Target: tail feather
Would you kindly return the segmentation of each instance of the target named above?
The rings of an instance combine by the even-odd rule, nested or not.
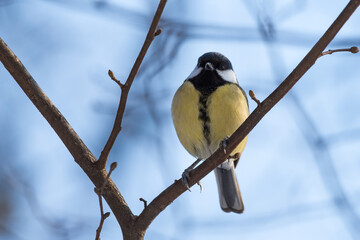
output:
[[[218,167],[214,170],[215,172],[218,188],[220,204],[223,211],[228,212],[243,213],[244,209],[244,205],[242,199],[240,191],[235,172],[234,166],[232,164],[231,168],[227,169]]]

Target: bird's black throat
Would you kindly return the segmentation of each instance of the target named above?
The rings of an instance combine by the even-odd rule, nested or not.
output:
[[[213,92],[219,87],[221,86],[229,83],[221,78],[216,71],[209,71],[203,70],[196,76],[190,79],[189,80],[199,92],[203,95],[209,95]]]

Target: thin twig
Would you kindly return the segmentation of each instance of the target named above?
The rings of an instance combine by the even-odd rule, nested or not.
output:
[[[354,54],[359,52],[359,48],[355,46],[352,46],[354,47],[343,49],[341,49],[329,50],[321,53],[318,58],[319,58],[325,55],[329,55],[336,52],[349,52],[354,53]]]
[[[153,19],[144,42],[142,47],[136,60],[130,72],[125,84],[121,84],[121,93],[120,100],[116,116],[113,127],[107,142],[104,147],[98,160],[96,164],[99,169],[104,169],[106,165],[109,154],[116,139],[118,135],[121,130],[121,126],[124,113],[126,105],[128,93],[130,89],[148,49],[155,37],[159,35],[163,31],[157,28],[161,16],[167,1],[168,0],[161,0],[156,11]],[[115,76],[113,80],[115,81]]]
[[[97,229],[96,228],[96,233],[95,240],[100,240],[100,235],[104,222],[106,219],[106,218],[110,216],[110,212],[108,212],[104,213],[103,208],[102,198],[100,194],[96,192],[98,191],[97,190],[96,188],[94,189],[98,196],[99,201],[100,209],[101,216],[99,225]]]
[[[244,122],[234,133],[229,139],[229,141],[226,147],[226,155],[222,149],[219,149],[201,164],[193,170],[189,183],[190,187],[207,175],[220,164],[228,158],[230,154],[238,145],[270,110],[283,98],[298,81],[314,64],[318,57],[332,40],[360,4],[360,0],[351,0],[337,18],[320,39],[298,65],[280,85],[261,103],[261,106],[256,108]],[[156,197],[142,212],[137,219],[138,227],[146,229],[156,217],[161,212],[177,198],[187,190],[180,178]]]
[[[112,80],[116,82],[120,87],[122,90],[124,86],[118,79],[117,80],[113,72],[109,69],[108,72],[108,74]]]
[[[141,198],[138,199],[144,203],[144,208],[148,207],[147,206],[147,201],[145,199]]]
[[[101,216],[99,225],[96,231],[96,233],[95,240],[100,240],[100,235],[104,222],[106,219],[106,218],[110,216],[110,212],[108,212],[104,213],[103,207],[102,196],[104,192],[105,187],[111,174],[116,167],[117,167],[117,163],[115,162],[113,162],[110,167],[110,170],[107,175],[100,189],[96,188],[94,188],[95,193],[98,195],[100,210]]]
[[[258,108],[259,107],[261,106],[261,102],[255,97],[255,93],[251,90],[249,90],[249,94],[252,100],[254,100],[257,104]]]

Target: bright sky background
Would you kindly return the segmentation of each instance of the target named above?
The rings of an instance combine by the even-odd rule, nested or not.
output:
[[[212,173],[201,181],[204,189],[200,195],[197,185],[181,196],[152,223],[146,234],[146,239],[166,240],[265,239],[360,239],[360,80],[360,54],[337,53],[320,59],[281,102],[268,114],[250,134],[247,146],[238,166],[237,173],[245,205],[245,212],[241,215],[223,213],[219,206],[215,178]],[[179,143],[171,122],[170,107],[172,96],[195,66],[198,57],[207,51],[218,51],[230,58],[241,86],[248,92],[251,88],[260,100],[264,99],[295,67],[340,13],[348,1],[320,1],[286,0],[257,1],[171,0],[166,6],[161,24],[163,32],[153,43],[131,91],[121,132],[110,156],[110,162],[117,161],[118,167],[111,176],[134,213],[139,214],[143,207],[140,197],[150,201],[175,180],[194,160]],[[111,130],[117,107],[120,90],[106,75],[110,68],[120,80],[125,80],[140,49],[158,1],[136,0],[131,1],[37,0],[0,0],[0,36],[16,54],[40,86],[67,119],[95,156],[99,155]],[[0,72],[0,205],[5,210],[0,213],[0,238],[12,240],[43,239],[93,239],[100,217],[97,197],[90,182],[59,139],[2,65]],[[360,9],[357,10],[330,45],[330,49],[360,46]],[[112,214],[106,221],[101,235],[102,239],[121,239],[121,230]],[[255,103],[250,100],[250,110],[255,109]]]

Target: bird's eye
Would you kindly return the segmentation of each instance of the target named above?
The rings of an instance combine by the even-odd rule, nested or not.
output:
[[[219,67],[219,70],[225,70],[225,65],[221,64]]]

